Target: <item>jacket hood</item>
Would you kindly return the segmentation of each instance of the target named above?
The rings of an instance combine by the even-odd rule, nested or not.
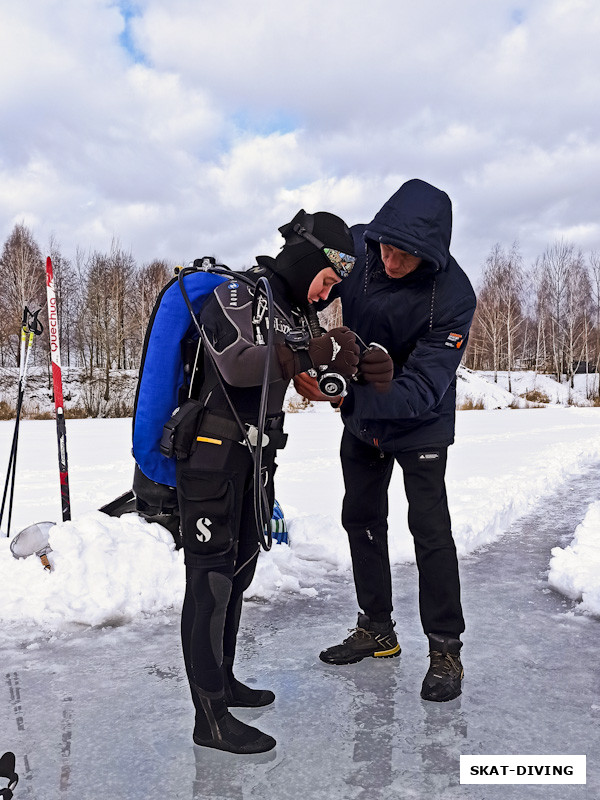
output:
[[[419,179],[412,179],[402,185],[399,189],[383,206],[370,224],[365,227],[364,238],[368,247],[380,243],[389,244],[419,257],[432,264],[436,272],[445,268],[448,262],[452,225],[452,206],[449,196],[441,190]]]

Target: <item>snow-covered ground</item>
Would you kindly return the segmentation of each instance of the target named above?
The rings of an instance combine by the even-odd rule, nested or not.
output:
[[[461,407],[466,401],[481,405],[486,409],[514,407],[523,408],[539,405],[587,406],[591,405],[590,396],[597,391],[598,381],[598,374],[580,374],[574,376],[573,387],[564,382],[560,384],[553,376],[538,374],[532,371],[515,371],[510,373],[499,371],[496,376],[493,372],[474,372],[460,366],[457,377],[457,406]]]
[[[64,631],[75,625],[98,626],[131,620],[142,614],[153,615],[181,604],[184,586],[183,557],[165,530],[131,515],[116,520],[93,510],[130,487],[133,467],[130,450],[131,423],[128,419],[70,420],[67,429],[73,520],[55,525],[50,534],[52,573],[45,571],[37,557],[17,561],[10,555],[8,538],[0,538],[0,584],[4,587],[0,619],[29,621],[48,631]],[[458,412],[456,444],[450,449],[447,479],[454,534],[460,557],[464,557],[500,538],[517,518],[538,505],[566,480],[600,460],[600,408],[552,407],[538,409]],[[343,488],[337,456],[342,422],[326,403],[288,417],[289,445],[279,456],[276,494],[287,516],[291,546],[275,545],[270,553],[263,553],[248,598],[261,600],[316,597],[323,577],[350,573],[350,560],[346,537],[339,520]],[[60,513],[54,421],[23,421],[21,427],[12,533],[40,520],[55,520]],[[548,547],[551,586],[571,598],[583,612],[600,616],[599,510],[594,506],[566,549]],[[393,477],[390,495],[390,548],[393,564],[414,561],[412,541],[406,523],[406,506],[399,469]],[[0,450],[7,458],[14,424],[0,422]],[[478,376],[473,376],[477,391],[486,386]],[[486,397],[496,398],[498,386],[491,386]]]

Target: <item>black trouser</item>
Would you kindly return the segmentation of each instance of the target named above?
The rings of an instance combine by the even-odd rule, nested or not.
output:
[[[457,556],[452,534],[444,478],[448,448],[425,448],[421,451],[386,453],[361,441],[344,429],[341,446],[341,458],[345,487],[342,515],[342,523],[348,533],[358,602],[361,609],[374,621],[390,620],[392,609],[392,590],[387,535],[388,490],[395,459],[403,470],[405,489],[409,507],[408,522],[414,541],[419,577],[419,607],[424,632],[458,637],[465,629],[461,606]]]
[[[259,550],[254,511],[253,486],[253,462],[247,446],[223,439],[221,445],[200,441],[191,456],[177,465],[177,485],[186,567],[186,588],[181,621],[182,646],[187,673],[195,703],[194,686],[205,696],[217,698],[223,691],[222,664],[233,664],[242,605],[242,593],[249,587],[255,571]],[[263,449],[263,474],[271,507],[273,503],[273,479],[275,450],[269,446]]]

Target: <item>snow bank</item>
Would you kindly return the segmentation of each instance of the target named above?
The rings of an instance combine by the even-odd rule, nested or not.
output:
[[[85,409],[90,416],[123,416],[123,409],[133,409],[138,377],[138,370],[109,370],[110,397],[108,401],[104,400],[106,388],[106,372],[99,368],[94,369],[93,376],[86,376],[87,369],[63,366],[62,371],[64,394],[64,405],[67,415],[74,409]],[[46,413],[53,416],[54,407],[51,375],[47,367],[31,366],[28,370],[23,412],[35,414]],[[0,367],[0,399],[15,407],[19,372],[17,367]]]
[[[346,541],[346,535],[342,528],[329,517],[318,515],[304,515],[296,516],[294,510],[288,509],[288,523],[290,546],[274,545],[269,553],[261,555],[254,580],[247,594],[249,599],[269,599],[281,598],[281,593],[293,592],[308,597],[315,597],[318,593],[317,587],[325,575],[343,573],[352,565]]]
[[[484,378],[481,373],[476,373],[462,366],[457,371],[456,403],[458,409],[470,403],[476,407],[481,407],[486,410],[508,408],[515,400],[513,395],[499,385],[492,383]]]
[[[43,629],[59,629],[68,623],[94,626],[124,623],[143,613],[152,614],[182,602],[185,578],[182,553],[176,553],[172,536],[160,525],[147,523],[136,515],[128,514],[119,519],[109,517],[98,511],[81,516],[76,522],[67,522],[56,525],[50,530],[49,539],[52,550],[48,558],[53,568],[51,572],[45,571],[36,555],[16,560],[9,549],[9,538],[0,539],[0,583],[4,587],[1,616],[3,620],[13,621],[25,618],[34,622]]]
[[[556,381],[553,377],[525,370],[510,372],[510,391],[508,372],[498,371],[496,382],[492,371],[474,372],[461,365],[457,373],[457,408],[469,405],[488,410],[527,406],[524,396],[529,392],[536,391],[546,396],[550,405],[563,405],[590,406],[588,395],[597,387],[598,375],[594,374],[574,376],[574,388]],[[93,379],[84,379],[84,369],[63,367],[63,378],[65,390],[65,407],[67,412],[74,408],[92,409],[97,416],[112,416],[111,410],[127,408],[132,408],[136,392],[138,372],[134,370],[110,370],[111,398],[108,402],[103,399],[105,388],[105,373],[97,369]],[[46,366],[30,368],[25,403],[26,410],[52,413],[53,408],[51,385]],[[18,380],[18,369],[14,367],[1,367],[0,372],[0,399],[12,406],[15,402],[16,387]],[[313,403],[305,407],[303,400],[290,385],[285,402],[287,411],[305,413],[328,411],[328,406],[321,403]]]
[[[514,371],[509,374],[504,370],[497,373],[498,382],[494,382],[494,372],[484,371],[470,374],[491,384],[497,388],[508,392],[509,382],[513,400],[522,406],[526,404],[519,401],[531,392],[537,392],[547,397],[542,402],[554,405],[571,405],[583,407],[591,405],[588,395],[597,385],[598,376],[594,374],[587,375],[583,374],[574,376],[574,387],[572,388],[566,383],[560,383],[551,376],[537,373],[533,371],[525,370],[521,371]]]
[[[556,547],[552,549],[552,555],[548,580],[550,586],[569,598],[579,602],[578,610],[600,617],[600,502],[595,502],[590,506],[582,523],[576,528],[573,540],[566,548]]]

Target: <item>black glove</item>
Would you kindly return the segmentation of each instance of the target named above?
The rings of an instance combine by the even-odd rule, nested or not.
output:
[[[378,347],[372,347],[365,352],[360,360],[359,369],[359,373],[365,383],[371,383],[378,392],[387,392],[393,379],[394,367],[394,363],[388,353]]]
[[[354,335],[346,326],[334,328],[324,334],[309,340],[308,345],[301,348],[292,346],[288,344],[276,344],[275,348],[284,379],[289,381],[293,376],[314,368],[323,367],[347,377],[356,375],[360,352]]]
[[[344,325],[332,329],[323,335],[312,339],[309,343],[308,352],[314,368],[324,367],[346,377],[351,377],[356,374],[360,351],[354,333]]]

